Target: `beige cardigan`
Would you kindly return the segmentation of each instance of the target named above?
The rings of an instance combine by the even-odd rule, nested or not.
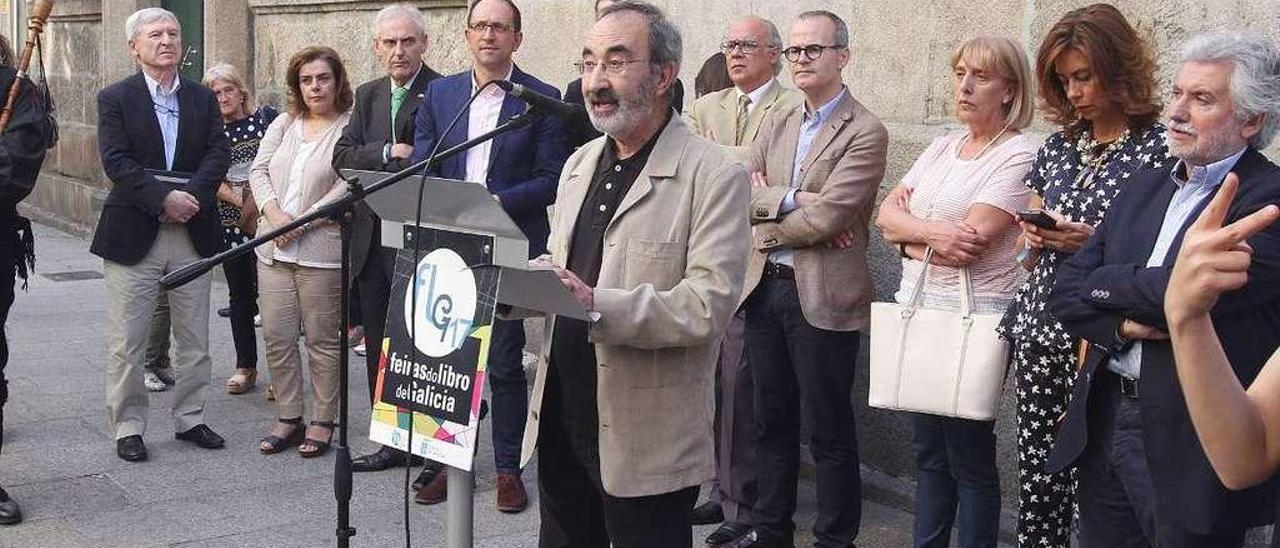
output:
[[[258,153],[251,167],[249,179],[255,201],[262,207],[286,194],[291,167],[302,139],[302,126],[293,115],[285,113],[279,116],[269,127],[259,146]],[[331,165],[334,147],[349,119],[349,114],[343,114],[320,136],[317,145],[303,170],[301,180],[302,188],[301,203],[304,212],[309,212],[324,204],[340,198],[347,190]],[[300,266],[321,266],[331,268],[341,261],[341,244],[339,230],[335,224],[325,222],[312,225],[298,241],[297,259]],[[275,251],[274,243],[269,242],[257,248],[258,257],[266,264],[272,264]],[[258,217],[258,235],[274,229],[265,214]]]

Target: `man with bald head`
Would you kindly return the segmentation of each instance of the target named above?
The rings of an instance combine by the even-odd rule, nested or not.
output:
[[[794,546],[796,498],[802,427],[807,425],[808,443],[817,471],[817,517],[813,527],[814,547],[843,548],[851,544],[860,529],[861,485],[855,422],[851,399],[861,332],[868,327],[873,286],[867,256],[868,229],[875,198],[885,171],[888,133],[877,117],[852,96],[841,76],[851,57],[849,27],[834,13],[819,10],[802,13],[791,28],[787,47],[781,52],[790,65],[795,86],[805,95],[802,107],[774,116],[752,144],[748,162],[752,175],[752,201],[748,211],[754,229],[744,292],[744,338],[753,379],[759,462],[757,501],[753,507],[754,529],[733,545],[737,548],[773,548]]]
[[[694,104],[690,120],[691,130],[724,147],[737,158],[744,159],[762,124],[775,113],[786,113],[799,107],[804,101],[803,94],[782,86],[776,77],[782,66],[782,39],[776,26],[768,20],[753,16],[734,22],[729,28],[721,45],[733,87],[701,96]],[[730,324],[723,340],[716,375],[716,480],[712,485],[711,499],[694,510],[693,523],[698,524],[725,522],[705,540],[708,546],[720,546],[733,541],[747,532],[752,524],[751,510],[756,494],[756,446],[751,377],[744,355],[742,314],[740,309]]]
[[[438,146],[440,151],[485,134],[528,109],[522,101],[491,82],[505,80],[558,100],[558,90],[519,69],[512,58],[523,42],[521,13],[514,0],[471,0],[463,33],[473,60],[471,69],[433,81],[428,87],[422,108],[418,110],[413,160],[423,160]],[[531,257],[545,252],[548,228],[547,208],[556,200],[556,181],[568,156],[562,124],[552,116],[536,117],[526,128],[506,133],[429,168],[428,174],[483,185],[526,236]],[[492,430],[497,475],[496,509],[507,514],[523,511],[528,503],[519,463],[523,425],[528,407],[528,388],[522,362],[525,334],[522,321],[498,319],[494,323],[485,381],[490,390]],[[421,504],[435,504],[447,499],[447,478],[443,473],[420,489],[415,501]],[[446,133],[450,121],[462,111],[458,126]]]
[[[745,213],[750,189],[745,170],[718,147],[696,136],[668,105],[683,51],[680,33],[658,8],[640,2],[621,2],[604,9],[586,38],[580,64],[590,120],[605,135],[577,149],[561,175],[548,249],[557,275],[582,305],[600,316],[591,324],[559,316],[549,328],[550,341],[542,347],[549,358],[539,368],[526,426],[523,459],[527,462],[537,447],[541,519],[540,548],[675,548],[692,547],[691,512],[700,484],[712,477],[713,467],[711,388],[718,343],[737,303],[751,234]]]

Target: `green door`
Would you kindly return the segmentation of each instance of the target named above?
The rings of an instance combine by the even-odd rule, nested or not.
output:
[[[204,31],[203,0],[162,0],[162,7],[174,13],[177,17],[182,29],[182,37],[184,48],[183,62],[179,70],[183,76],[196,81],[200,81],[204,73],[203,39]]]

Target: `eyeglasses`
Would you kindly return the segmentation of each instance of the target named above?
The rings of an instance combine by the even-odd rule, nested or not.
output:
[[[505,23],[497,22],[489,22],[481,21],[470,24],[468,28],[474,32],[484,34],[487,30],[491,30],[496,34],[502,34],[510,32],[514,30],[513,26]]]
[[[595,61],[579,61],[572,63],[580,75],[584,75],[594,73],[598,66],[603,66],[606,74],[612,76],[622,75],[626,72],[628,65],[635,63],[645,63],[650,61],[647,59],[612,59],[602,63]]]
[[[736,50],[740,51],[745,54],[752,54],[762,45],[757,42],[750,40],[726,40],[720,44],[720,48],[723,53],[727,55],[732,53]],[[765,48],[771,48],[776,47],[770,45]]]
[[[842,45],[826,45],[812,44],[805,46],[794,46],[786,48],[782,52],[786,59],[790,62],[795,63],[799,61],[802,53],[804,57],[810,60],[816,60],[820,58],[824,50],[828,49],[832,49],[836,50],[843,49],[848,46]]]

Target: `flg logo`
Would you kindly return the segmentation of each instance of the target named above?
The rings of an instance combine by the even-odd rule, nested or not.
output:
[[[428,253],[418,264],[416,280],[409,285],[417,295],[417,310],[413,310],[413,296],[406,291],[404,309],[406,331],[412,326],[416,327],[415,348],[430,357],[443,357],[460,348],[470,332],[474,319],[477,303],[477,290],[475,277],[463,259],[453,250],[441,248]],[[413,322],[416,315],[416,326]]]

